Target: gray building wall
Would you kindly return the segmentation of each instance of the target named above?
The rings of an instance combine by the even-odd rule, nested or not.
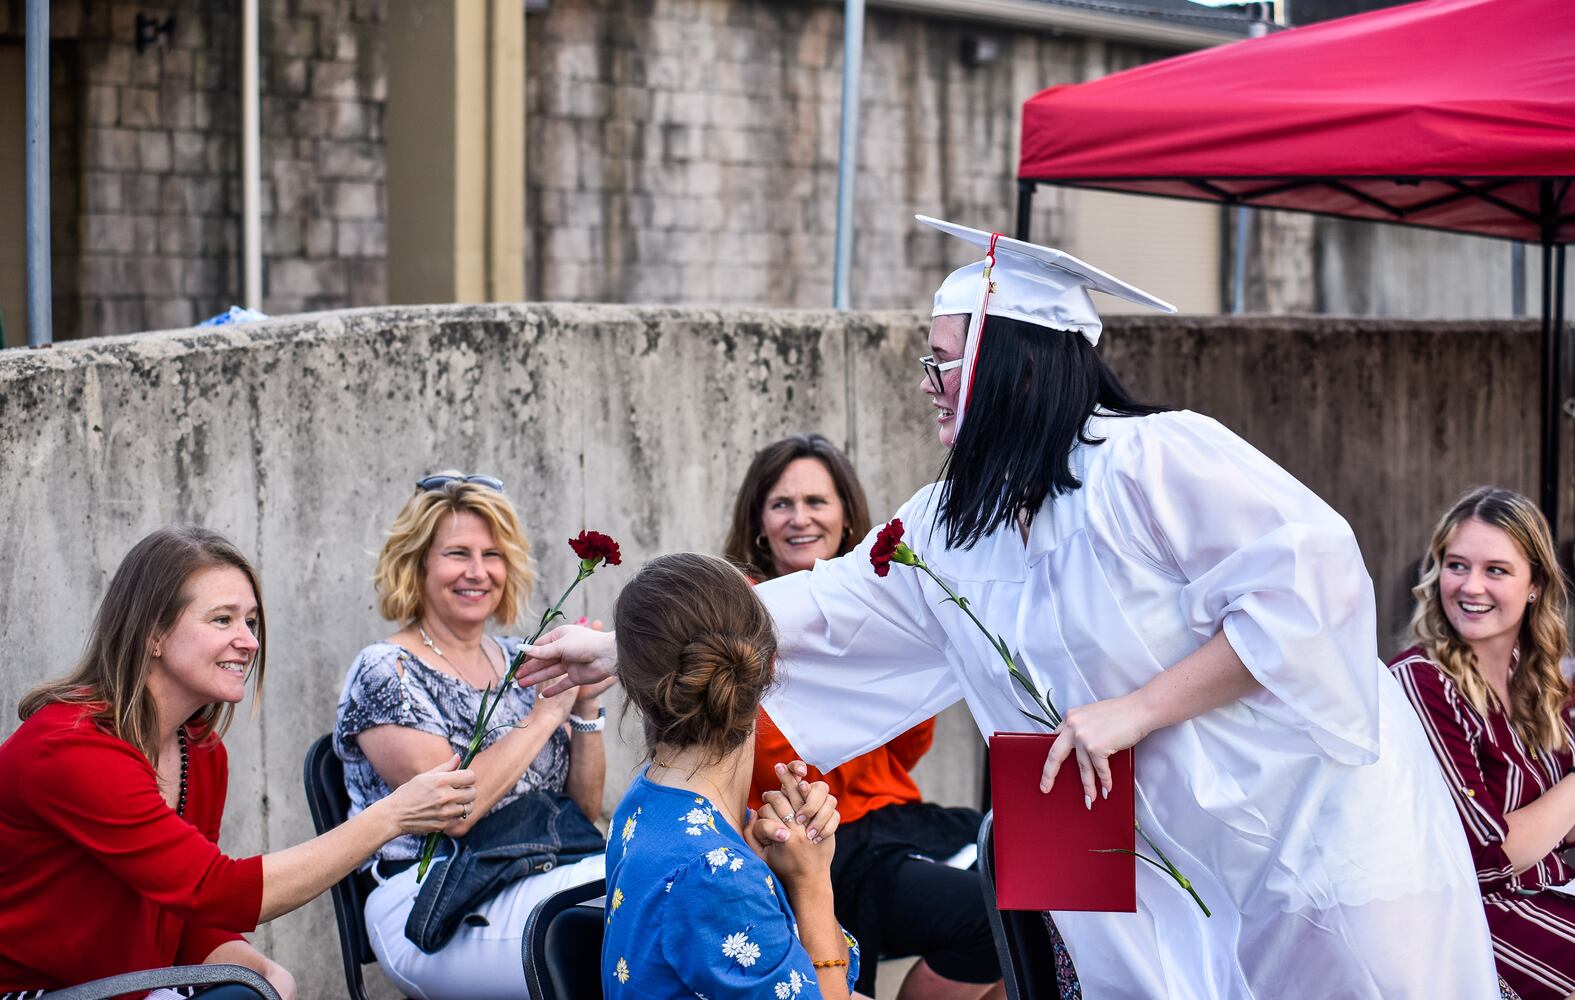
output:
[[[331,727],[342,678],[357,649],[392,630],[376,616],[370,578],[383,533],[421,473],[448,466],[500,474],[523,512],[537,555],[541,595],[560,592],[574,566],[564,541],[585,526],[610,533],[624,545],[625,565],[600,571],[577,595],[570,613],[607,616],[622,580],[654,553],[721,549],[732,496],[755,449],[791,431],[821,430],[851,451],[879,520],[935,473],[942,457],[917,382],[927,320],[917,312],[832,313],[551,305],[365,309],[236,327],[85,341],[45,351],[0,351],[0,649],[0,737],[16,726],[12,710],[25,689],[72,666],[111,571],[145,532],[176,520],[196,520],[233,538],[259,565],[271,626],[266,700],[255,712],[241,712],[230,736],[231,784],[223,847],[237,856],[279,849],[311,835],[299,774],[307,744]],[[1216,415],[1324,497],[1353,524],[1376,584],[1381,625],[1389,634],[1407,614],[1407,577],[1440,510],[1465,487],[1484,482],[1531,490],[1536,472],[1536,334],[1529,324],[1112,317],[1101,350],[1142,396]],[[296,972],[303,996],[335,995],[340,973],[326,897],[259,930],[257,944]],[[977,802],[981,749],[970,718],[952,708],[917,778],[929,797],[952,803]],[[618,799],[636,762],[637,725],[620,726],[613,708],[607,802]],[[1399,641],[1386,633],[1378,648],[1391,654]]]
[[[827,307],[831,298],[842,52],[840,4],[781,0],[554,0],[545,11],[527,15],[527,298],[551,300]],[[181,326],[239,301],[239,24],[233,7],[188,0],[57,0],[52,5],[55,312],[58,339]],[[1020,104],[1044,86],[1087,80],[1171,54],[1132,45],[873,8],[867,14],[852,301],[860,308],[918,308],[956,258],[916,231],[915,211],[1006,230],[1013,224]],[[273,315],[387,302],[384,116],[387,99],[384,0],[261,0],[264,310]],[[1509,246],[1496,241],[1259,213],[1251,244],[1249,311],[1451,318],[1510,316]],[[1033,218],[1036,239],[1075,242],[1060,195],[1042,188]],[[23,0],[0,0],[0,45],[21,45]],[[996,60],[971,68],[959,57],[965,33],[997,42]],[[138,20],[158,28],[139,49]]]
[[[186,326],[240,302],[240,23],[237,5],[187,0],[54,0],[51,4],[51,129],[54,313],[57,339]],[[382,127],[386,82],[382,44],[383,0],[260,0],[260,19],[264,310],[275,314],[386,302]],[[22,0],[0,0],[0,44],[21,45],[24,24]],[[20,326],[7,332],[11,345],[27,342]],[[22,102],[22,93],[5,92],[0,101]]]

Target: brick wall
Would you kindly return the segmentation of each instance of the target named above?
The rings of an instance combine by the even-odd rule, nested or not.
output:
[[[236,5],[180,0],[56,0],[51,5],[53,247],[56,339],[185,326],[240,301],[240,27]],[[385,301],[382,118],[385,80],[381,25],[384,0],[261,0],[262,194],[265,312],[282,313]],[[25,25],[20,1],[0,5],[0,35],[19,38]]]
[[[778,0],[554,0],[547,11],[528,16],[528,294],[531,298],[610,301],[730,303],[809,307],[832,304],[843,28],[840,5]],[[853,300],[861,308],[908,308],[925,300],[947,268],[966,261],[913,226],[916,211],[1006,229],[1014,223],[1016,150],[1021,101],[1046,85],[1085,79],[1160,56],[1134,48],[999,29],[976,29],[1000,44],[998,59],[971,69],[958,56],[966,24],[870,9],[865,26]],[[1059,195],[1049,190],[1038,199],[1035,235],[1054,241],[1060,222]]]

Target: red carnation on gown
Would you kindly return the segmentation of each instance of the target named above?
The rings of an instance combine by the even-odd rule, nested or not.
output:
[[[900,519],[894,518],[880,530],[870,552],[870,560],[877,576],[884,577],[889,573],[891,564],[901,545],[905,529]]]

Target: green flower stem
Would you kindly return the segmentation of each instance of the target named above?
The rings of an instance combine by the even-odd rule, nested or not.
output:
[[[525,656],[524,648],[520,649],[510,661],[506,674],[501,678],[495,695],[490,685],[483,691],[472,733],[460,762],[459,769],[468,767],[480,751],[482,742],[494,728],[515,728],[514,725],[489,728],[493,715],[512,684]],[[532,646],[556,619],[563,617],[562,607],[578,585],[593,574],[597,564],[581,559],[577,575],[558,600],[543,613],[538,628],[525,645]],[[426,836],[419,859],[417,879],[418,883],[423,879],[444,836],[439,831]]]
[[[920,569],[947,594],[947,600],[959,607],[989,640],[1005,663],[1010,676],[1026,690],[1047,717],[1043,718],[1023,710],[1025,716],[1053,730],[1061,724],[1062,717],[1050,700],[1041,694],[1031,680],[1018,666],[1013,655],[1003,639],[991,632],[975,614],[967,600],[959,595],[939,576],[905,543],[900,543],[893,557],[893,561]],[[1134,822],[1135,831],[1159,857],[1158,861],[1138,852],[1125,849],[1097,849],[1093,853],[1127,853],[1153,866],[1164,873],[1189,893],[1206,917],[1211,917],[1210,911],[1189,880],[1168,858],[1143,829],[1140,823]]]
[[[1159,855],[1159,861],[1133,850],[1120,848],[1112,849],[1093,849],[1092,853],[1125,853],[1150,865],[1170,878],[1189,893],[1206,918],[1212,916],[1210,911],[1190,881],[1168,858],[1143,829],[1140,823],[1134,822],[1134,828],[1151,849]]]
[[[1052,728],[1059,726],[1062,717],[1053,704],[1037,690],[1031,679],[1021,671],[1004,640],[990,631],[973,611],[968,601],[959,595],[919,557],[904,542],[894,560],[919,569],[947,594],[947,599],[961,609],[991,643],[1003,660],[1011,677],[1015,680],[1030,694],[1036,705],[1044,711],[1048,719],[1043,719],[1026,712],[1031,719],[1048,724]]]

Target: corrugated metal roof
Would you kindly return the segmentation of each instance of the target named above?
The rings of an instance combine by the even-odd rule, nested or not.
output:
[[[1127,2],[1123,0],[1033,0],[1043,4],[1146,20],[1154,20],[1190,25],[1246,35],[1252,20],[1249,8],[1245,6],[1230,6],[1219,8],[1204,7],[1186,0],[1143,0],[1139,2]]]

